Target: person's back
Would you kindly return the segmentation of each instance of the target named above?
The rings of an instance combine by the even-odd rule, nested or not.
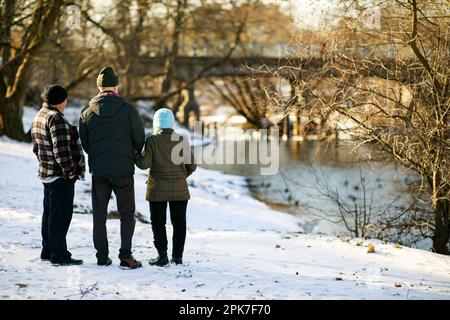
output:
[[[77,179],[84,179],[85,163],[79,140],[77,129],[64,118],[64,111],[67,105],[68,92],[60,85],[49,85],[45,90],[42,96],[45,102],[33,120],[31,128],[31,136],[33,144],[33,151],[39,161],[39,177],[44,186],[43,209],[41,229],[42,243],[41,260],[49,260],[56,265],[78,265],[84,262],[78,259],[73,259],[71,254],[67,249],[67,243],[66,238],[73,215],[73,205],[75,190],[75,183]]]
[[[182,260],[186,235],[186,213],[188,201],[190,196],[186,178],[196,170],[196,165],[187,139],[175,133],[173,128],[175,120],[172,110],[167,109],[160,109],[155,114],[153,121],[154,133],[147,138],[144,153],[136,152],[135,162],[138,167],[142,169],[150,168],[147,189],[146,198],[149,202],[151,214],[151,220],[155,246],[158,251],[158,257],[150,261],[151,265],[163,266],[169,263],[167,254],[166,215],[167,203],[170,208],[170,214],[173,227],[173,239],[172,262],[176,264],[182,264]]]
[[[106,226],[108,206],[112,191],[116,195],[117,205],[121,221],[121,246],[119,256],[122,267],[135,268],[141,267],[141,263],[133,258],[131,250],[135,225],[134,170],[134,149],[141,150],[145,141],[145,137],[143,125],[137,110],[118,95],[118,79],[111,67],[105,67],[100,72],[97,78],[97,83],[100,93],[90,101],[89,106],[82,111],[79,124],[80,128],[80,136],[83,148],[88,155],[89,170],[92,174],[92,197],[94,226],[93,231],[94,245],[97,251],[97,265],[109,265],[113,262],[108,257],[109,253]]]
[[[113,91],[105,91],[100,93],[90,101],[89,106],[82,112],[80,122],[80,132],[82,139],[83,147],[89,156],[89,165],[90,171],[93,175],[108,176],[125,176],[134,174],[133,149],[142,149],[144,142],[143,126],[137,111],[134,107]]]
[[[191,150],[185,137],[176,134],[172,129],[161,129],[147,138],[147,145],[150,144],[152,149],[153,159],[152,163],[150,167],[149,178],[147,184],[147,201],[186,200],[190,198],[186,179],[195,169],[195,164],[182,161],[178,163],[174,162],[173,156],[180,156],[184,150]],[[181,143],[184,148],[179,148],[181,152],[173,152]]]

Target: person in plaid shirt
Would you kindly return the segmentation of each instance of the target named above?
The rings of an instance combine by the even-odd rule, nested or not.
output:
[[[77,265],[82,264],[83,260],[71,259],[71,253],[67,250],[66,237],[69,228],[73,213],[74,186],[77,179],[84,179],[85,167],[84,158],[77,129],[64,118],[63,112],[67,104],[67,91],[59,85],[51,85],[46,88],[43,94],[44,104],[32,122],[31,134],[33,143],[33,150],[39,161],[39,171],[38,175],[44,186],[44,192],[42,226],[42,246],[41,259],[48,260],[57,265]]]

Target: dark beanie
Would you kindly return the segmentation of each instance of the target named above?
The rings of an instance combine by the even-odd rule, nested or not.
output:
[[[50,85],[46,87],[42,95],[43,100],[49,104],[52,105],[57,105],[63,102],[67,99],[68,95],[68,94],[64,87],[54,84],[56,85]]]
[[[97,78],[97,86],[100,87],[114,87],[118,85],[119,84],[119,80],[118,78],[111,67],[107,66],[102,69],[99,74]]]

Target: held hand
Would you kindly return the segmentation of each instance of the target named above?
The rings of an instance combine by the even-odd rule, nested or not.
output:
[[[141,152],[140,152],[136,149],[134,149],[134,156],[133,160],[134,158],[134,163],[136,164],[141,156]]]

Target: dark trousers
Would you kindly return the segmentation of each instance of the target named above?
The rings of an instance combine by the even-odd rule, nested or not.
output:
[[[42,236],[43,255],[49,255],[52,260],[56,260],[70,258],[71,254],[67,249],[66,238],[73,214],[74,187],[76,179],[70,180],[61,178],[51,183],[44,183],[44,190],[43,211],[41,232]]]
[[[182,258],[183,254],[186,236],[186,213],[188,200],[184,201],[169,201],[170,213],[170,217],[173,228],[173,244],[172,257],[178,258]],[[168,244],[166,232],[166,219],[167,201],[150,201],[151,222],[154,238],[154,244],[159,253],[163,252],[167,252],[167,248]]]
[[[121,246],[119,254],[119,259],[124,260],[132,257],[132,239],[135,228],[135,208],[134,185],[134,180],[133,176],[110,177],[102,176],[92,176],[92,193],[93,215],[93,234],[94,246],[97,251],[97,259],[103,260],[107,258],[109,254],[106,224],[108,209],[108,204],[113,191],[117,200],[117,207],[120,215],[121,231]]]

